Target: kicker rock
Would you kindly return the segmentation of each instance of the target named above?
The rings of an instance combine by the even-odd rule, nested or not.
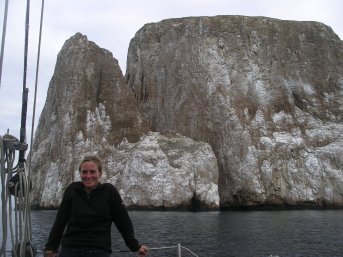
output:
[[[50,83],[46,102],[40,118],[34,140],[31,161],[32,178],[34,187],[32,195],[32,206],[38,208],[56,208],[60,203],[64,189],[69,183],[79,179],[78,166],[84,155],[97,154],[104,162],[104,181],[114,183],[123,195],[124,201],[129,206],[150,207],[190,207],[219,208],[218,185],[218,170],[215,156],[208,144],[194,141],[178,135],[167,137],[154,132],[144,136],[148,131],[146,122],[142,114],[138,111],[135,98],[126,83],[117,62],[109,51],[100,48],[81,34],[77,33],[65,43],[58,56],[55,71]]]
[[[218,159],[220,203],[222,207],[274,205],[281,206],[297,206],[302,205],[343,207],[343,201],[343,114],[343,43],[329,26],[316,22],[286,21],[262,17],[218,16],[214,17],[195,17],[165,20],[157,23],[147,24],[140,29],[130,43],[127,62],[126,80],[134,92],[140,110],[145,113],[155,131],[170,130],[210,144]]]

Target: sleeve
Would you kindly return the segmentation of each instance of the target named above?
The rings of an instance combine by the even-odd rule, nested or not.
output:
[[[70,198],[71,185],[69,185],[65,191],[60,206],[59,206],[55,221],[49,235],[48,241],[45,246],[44,251],[52,251],[57,252],[64,232],[64,230],[69,219],[71,210],[71,196]]]
[[[128,248],[132,251],[138,251],[140,247],[140,245],[138,241],[135,237],[132,221],[131,220],[125,206],[119,193],[113,185],[111,185],[111,213],[112,219],[117,228],[121,234]]]

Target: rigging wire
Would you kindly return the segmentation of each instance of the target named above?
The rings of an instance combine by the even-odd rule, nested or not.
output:
[[[4,13],[3,28],[1,44],[0,61],[0,89],[1,87],[2,70],[3,62],[4,51],[5,41],[6,33],[7,23],[8,5],[8,0],[6,0],[5,5]]]
[[[42,27],[43,23],[44,5],[44,0],[42,0],[41,11],[40,22],[39,39],[38,46],[37,61],[36,66],[35,83],[34,100],[33,109],[32,124],[31,128],[31,132],[30,149],[29,160],[28,177],[31,178],[31,161],[33,146],[33,140],[35,121],[36,101],[37,96],[38,78],[39,69],[40,53],[41,45]]]

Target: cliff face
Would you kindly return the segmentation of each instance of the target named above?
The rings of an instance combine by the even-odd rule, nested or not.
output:
[[[167,137],[156,133],[149,133],[147,123],[144,117],[139,111],[133,94],[126,84],[117,62],[109,52],[88,41],[86,37],[79,33],[67,40],[58,56],[55,71],[50,83],[46,103],[40,118],[34,141],[31,166],[34,188],[32,205],[36,207],[55,207],[59,205],[64,190],[70,182],[79,179],[78,166],[84,155],[98,154],[105,164],[103,178],[105,182],[114,182],[128,206],[155,207],[207,207],[215,208],[219,207],[218,186],[218,171],[216,159],[209,144],[197,142],[175,133]],[[199,202],[198,206],[191,206],[194,199]]]
[[[164,20],[158,23],[148,24],[138,31],[130,44],[127,65],[126,80],[134,92],[140,109],[146,114],[153,128],[158,131],[169,129],[194,139],[209,142],[218,160],[220,201],[222,207],[269,204],[304,205],[343,205],[343,174],[342,170],[343,128],[343,43],[330,28],[320,23],[308,22],[283,21],[261,17],[219,16]]]
[[[192,203],[197,202],[205,208],[274,205],[305,205],[343,207],[343,115],[343,43],[330,28],[321,23],[285,21],[261,17],[217,16],[165,20],[143,26],[131,41],[128,54],[126,74],[124,78],[116,61],[109,52],[98,47],[84,36],[77,34],[66,42],[59,54],[54,75],[50,83],[47,100],[34,139],[32,165],[34,185],[33,205],[47,207],[58,205],[64,188],[73,180],[78,179],[77,167],[83,155],[96,152],[105,162],[104,180],[117,185],[127,206],[156,207],[192,207]]]

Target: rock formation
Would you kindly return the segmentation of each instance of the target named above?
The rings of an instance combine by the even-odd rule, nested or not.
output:
[[[126,80],[134,92],[140,109],[146,114],[153,128],[157,131],[168,129],[194,139],[209,142],[218,160],[220,201],[222,208],[236,206],[287,205],[343,206],[343,137],[343,43],[329,26],[316,22],[284,21],[262,17],[218,16],[163,20],[158,23],[147,24],[138,31],[130,44],[127,62]]]
[[[197,200],[202,207],[216,208],[255,207],[268,206],[343,207],[343,43],[329,27],[317,22],[285,21],[262,17],[218,16],[171,19],[144,25],[130,42],[127,63],[127,70],[124,78],[116,61],[109,52],[98,47],[84,36],[77,34],[66,42],[59,54],[54,75],[50,83],[47,100],[35,136],[32,162],[35,187],[33,205],[47,207],[58,205],[63,189],[71,181],[77,179],[77,165],[84,154],[95,152],[105,161],[105,179],[118,187],[126,204],[135,207],[191,207]]]
[[[70,182],[78,179],[78,166],[84,155],[91,154],[98,154],[104,162],[104,181],[113,182],[121,192],[127,206],[149,207],[218,208],[219,204],[218,189],[218,171],[216,159],[209,145],[201,142],[196,142],[176,134],[168,137],[155,133],[148,133],[148,128],[143,115],[138,111],[135,98],[126,83],[117,62],[110,53],[87,40],[86,36],[77,33],[65,43],[59,54],[54,74],[49,86],[47,99],[40,118],[34,141],[32,159],[33,180],[34,188],[32,206],[40,208],[49,208],[58,206],[65,188]],[[194,198],[199,206],[193,206]]]

